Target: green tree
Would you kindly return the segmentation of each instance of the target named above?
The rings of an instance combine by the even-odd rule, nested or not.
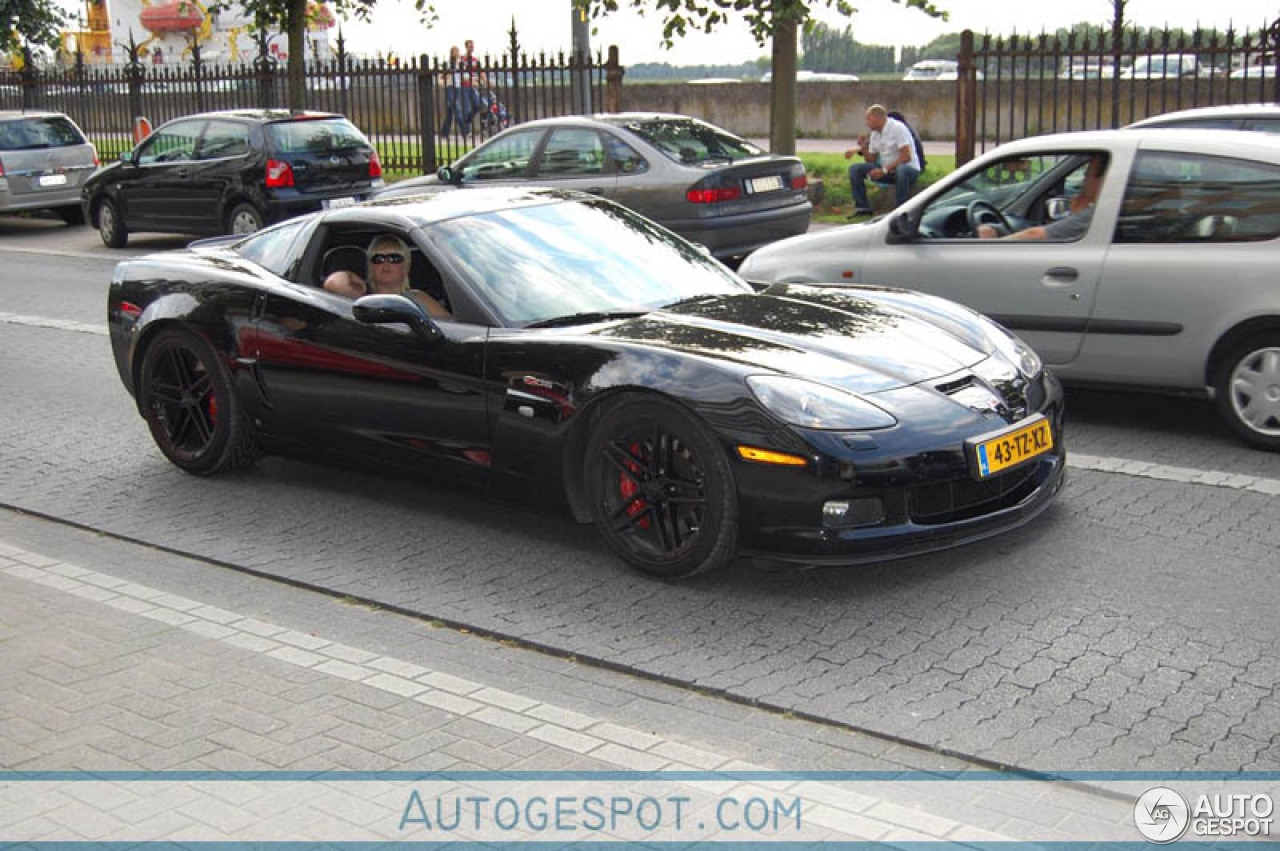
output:
[[[69,15],[53,0],[0,0],[0,51],[16,53],[29,46],[43,45],[52,49],[58,47],[61,32],[69,22]]]
[[[892,71],[894,67],[894,49],[889,46],[863,44],[853,38],[851,27],[846,26],[843,31],[832,28],[821,22],[811,21],[801,34],[801,65],[805,70],[850,73],[868,73]]]
[[[708,33],[732,17],[745,21],[760,45],[772,41],[771,126],[771,149],[778,153],[795,153],[795,79],[799,32],[810,19],[811,9],[817,4],[836,8],[841,14],[851,15],[855,9],[847,0],[573,0],[576,4],[589,10],[593,18],[616,11],[622,5],[641,11],[654,10],[663,16],[663,40],[668,47],[694,27]],[[906,6],[919,9],[930,16],[945,18],[947,14],[934,6],[931,0],[893,0]]]
[[[261,32],[276,30],[286,33],[288,41],[288,58],[287,73],[288,81],[287,102],[289,109],[305,109],[306,90],[305,85],[305,36],[308,19],[307,10],[308,0],[239,0],[239,4],[253,20],[255,29]],[[329,4],[340,17],[354,17],[363,21],[369,20],[378,0],[329,0]],[[428,27],[436,20],[434,5],[428,0],[414,0],[414,7],[419,13],[421,22]],[[208,6],[211,13],[226,8],[235,0],[220,0]]]

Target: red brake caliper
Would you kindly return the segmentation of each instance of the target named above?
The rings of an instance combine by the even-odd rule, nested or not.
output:
[[[211,423],[216,423],[217,415],[217,409],[216,396],[211,392],[210,392],[207,403],[207,408],[210,418]]]
[[[642,499],[633,499],[637,489],[634,479],[624,473],[619,473],[619,491],[624,500],[629,502],[626,512],[631,518],[647,511],[649,505]],[[630,471],[638,476],[641,472],[639,465],[628,459],[625,463]],[[642,528],[648,528],[650,520],[647,516],[636,521],[636,525]],[[631,445],[630,450],[633,456],[640,455],[640,446],[638,442]]]

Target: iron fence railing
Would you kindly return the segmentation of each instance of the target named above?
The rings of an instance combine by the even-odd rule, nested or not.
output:
[[[531,56],[522,52],[513,34],[509,51],[501,57],[481,57],[473,71],[479,107],[468,121],[451,121],[447,134],[442,132],[451,98],[448,59],[419,56],[406,61],[356,59],[347,54],[340,38],[334,61],[307,64],[304,77],[306,109],[343,113],[376,143],[384,169],[391,172],[433,171],[509,124],[547,117],[620,109],[622,72],[616,47],[592,56]],[[111,67],[87,66],[80,56],[72,67],[49,71],[35,70],[29,61],[23,71],[0,74],[0,109],[45,109],[67,113],[86,133],[106,162],[134,145],[132,130],[136,117],[145,117],[153,126],[191,113],[238,108],[285,108],[289,82],[284,68],[261,52],[255,62],[230,65],[204,63],[197,49],[183,66],[143,64],[134,45],[127,64]]]
[[[1240,36],[1233,32],[1199,31],[1189,34],[1169,32],[1119,35],[1104,33],[1079,38],[1073,33],[1064,38],[1048,36],[975,37],[971,30],[962,34],[956,97],[957,163],[966,162],[978,153],[1008,140],[1046,133],[1120,127],[1149,116],[1185,108],[1226,104],[1280,101],[1280,19],[1257,33]]]

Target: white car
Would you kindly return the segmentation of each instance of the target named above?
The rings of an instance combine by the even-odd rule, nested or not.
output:
[[[1027,341],[1065,382],[1147,388],[1176,393],[1213,395],[1224,419],[1238,435],[1257,447],[1280,451],[1280,205],[1280,138],[1264,133],[1152,128],[1064,134],[1021,140],[995,149],[922,192],[893,213],[863,224],[830,229],[774,243],[748,256],[738,272],[754,283],[803,282],[903,287],[953,299],[995,319]],[[1098,199],[1083,235],[1071,241],[976,240],[979,225],[1000,223],[1012,231],[1050,224],[1084,181],[1086,165],[1096,156],[1106,163]]]
[[[1212,129],[1231,129],[1280,134],[1280,104],[1242,104],[1188,109],[1159,115],[1128,125],[1132,128],[1155,127],[1170,127]]]

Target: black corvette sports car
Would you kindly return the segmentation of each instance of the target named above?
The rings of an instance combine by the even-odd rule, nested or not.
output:
[[[608,201],[554,191],[486,189],[365,204],[295,219],[256,234],[198,242],[185,250],[126,260],[115,269],[108,305],[111,341],[120,374],[164,455],[183,470],[206,475],[251,462],[258,452],[339,454],[359,462],[453,470],[486,478],[497,493],[559,504],[581,522],[594,521],[607,543],[632,566],[672,578],[712,569],[739,553],[805,564],[845,564],[904,556],[978,539],[1023,524],[1049,504],[1064,479],[1061,387],[1026,346],[992,322],[951,302],[906,291],[871,287],[776,285],[759,293],[696,247]],[[430,319],[416,298],[369,294],[352,302],[319,286],[337,268],[364,274],[365,247],[385,233],[399,236],[410,249],[409,286],[429,292],[451,315]]]

